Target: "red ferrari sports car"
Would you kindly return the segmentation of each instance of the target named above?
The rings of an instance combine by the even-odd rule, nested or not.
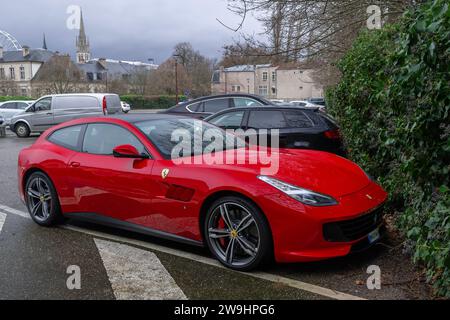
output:
[[[173,149],[177,144],[173,140],[173,132],[179,128],[195,134],[213,126],[203,122],[200,130],[196,119],[160,114],[91,118],[76,120],[54,127],[44,133],[32,146],[21,151],[18,161],[19,190],[33,220],[40,225],[49,226],[59,222],[63,217],[88,221],[200,246],[207,245],[214,256],[227,267],[246,272],[273,258],[278,262],[295,262],[312,261],[342,256],[367,248],[378,241],[383,228],[382,206],[388,195],[356,164],[333,154],[309,150],[272,150],[272,156],[276,156],[279,162],[279,170],[272,175],[262,174],[262,163],[205,164],[200,153],[183,154],[185,162],[174,161]],[[243,149],[236,144],[212,151],[216,155],[228,155]]]

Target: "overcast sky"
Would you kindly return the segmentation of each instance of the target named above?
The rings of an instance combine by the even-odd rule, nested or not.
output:
[[[3,0],[1,6],[0,30],[8,31],[23,45],[27,45],[33,48],[42,46],[42,33],[46,34],[49,49],[75,55],[75,40],[79,30],[70,30],[67,26],[67,21],[71,15],[67,13],[68,6],[77,5],[82,7],[87,36],[89,37],[93,57],[104,57],[116,59],[145,61],[149,58],[154,58],[159,64],[170,55],[175,44],[179,42],[188,41],[203,54],[210,57],[220,57],[222,45],[237,39],[239,35],[219,24],[216,18],[231,26],[236,26],[240,21],[239,17],[227,11],[227,0],[64,0],[17,1]],[[257,34],[261,32],[260,24],[252,17],[248,17],[244,26],[244,32]]]

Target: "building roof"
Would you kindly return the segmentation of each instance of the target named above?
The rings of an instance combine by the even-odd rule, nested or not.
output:
[[[54,54],[54,52],[42,49],[30,49],[30,53],[24,57],[22,50],[16,51],[3,51],[3,59],[0,59],[0,62],[6,63],[11,62],[47,62]]]
[[[234,66],[227,68],[224,69],[225,72],[254,72],[255,70],[255,66],[253,65],[237,65],[235,66]]]
[[[82,64],[76,64],[80,69],[87,73],[98,73],[107,72],[109,75],[118,76],[126,74],[130,74],[144,70],[155,69],[156,67],[155,65],[142,63],[143,62],[136,62],[120,61],[108,59],[107,58],[103,64],[97,59],[93,59],[86,63]]]

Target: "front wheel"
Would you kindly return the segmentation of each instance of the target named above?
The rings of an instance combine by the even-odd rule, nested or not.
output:
[[[233,196],[222,198],[216,201],[209,209],[206,216],[204,230],[205,237],[209,248],[215,257],[225,266],[238,271],[249,271],[256,268],[263,263],[269,261],[273,253],[271,233],[267,222],[260,209],[251,202],[243,198]]]
[[[30,129],[27,124],[21,122],[16,125],[15,126],[14,130],[16,134],[19,138],[26,138],[30,136]]]
[[[38,224],[42,226],[50,226],[56,224],[61,219],[61,213],[60,206],[56,190],[51,181],[44,173],[40,172],[34,173],[28,178],[25,189],[26,204],[31,218]]]

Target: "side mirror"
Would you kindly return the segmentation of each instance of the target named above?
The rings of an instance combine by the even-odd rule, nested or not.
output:
[[[137,149],[133,146],[131,145],[121,145],[119,146],[118,146],[113,149],[113,153],[114,157],[119,158],[144,159],[149,159],[149,156],[146,154],[140,154]]]

